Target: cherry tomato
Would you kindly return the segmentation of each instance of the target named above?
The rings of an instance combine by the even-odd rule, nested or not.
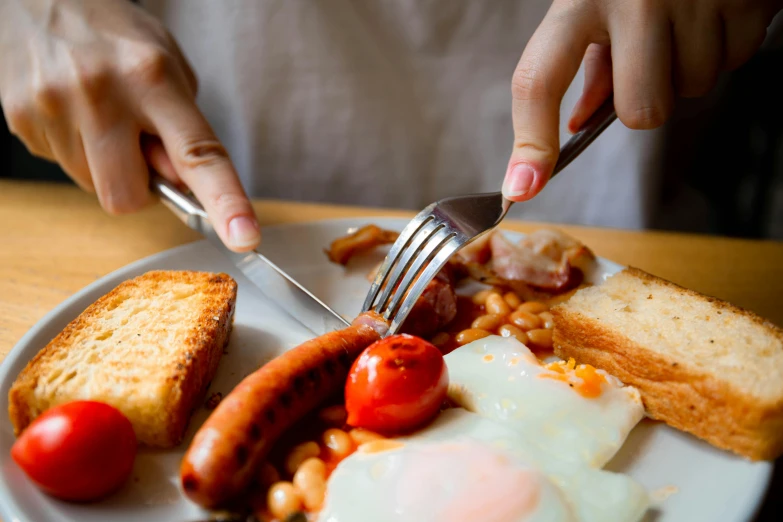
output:
[[[420,426],[436,415],[447,394],[448,382],[448,371],[441,352],[433,345],[417,337],[403,334],[387,337],[366,348],[352,366],[345,388],[345,399],[349,425],[387,434],[406,432]]]
[[[47,493],[64,500],[77,501],[97,500],[118,489],[128,478],[132,470],[137,448],[137,440],[130,421],[117,409],[107,404],[91,401],[76,401],[48,409],[27,427],[12,447],[11,454],[14,460],[34,483]]]

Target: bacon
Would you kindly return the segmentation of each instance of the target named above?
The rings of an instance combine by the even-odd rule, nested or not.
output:
[[[394,243],[399,235],[399,233],[395,231],[386,230],[372,224],[368,224],[349,235],[337,239],[332,242],[329,249],[324,251],[331,261],[338,264],[345,265],[355,256],[363,254],[383,245]]]
[[[494,233],[490,241],[491,256],[490,269],[495,275],[504,280],[511,282],[522,282],[536,287],[555,290],[563,286],[567,283],[570,270],[570,265],[567,258],[561,255],[556,258],[537,252],[532,248],[523,244],[515,244],[511,242],[501,233]]]
[[[540,229],[528,235],[516,244],[508,240],[501,232],[496,230],[483,237],[480,242],[471,244],[469,252],[461,251],[452,262],[452,267],[463,277],[468,277],[484,284],[511,288],[525,299],[541,299],[553,294],[569,290],[581,282],[584,272],[596,258],[585,245],[558,230]]]
[[[595,255],[589,248],[577,240],[560,231],[552,229],[539,229],[523,238],[518,244],[523,247],[529,248],[538,254],[545,255],[551,259],[559,260],[565,257],[572,267],[576,267],[585,270],[591,263],[595,261]]]

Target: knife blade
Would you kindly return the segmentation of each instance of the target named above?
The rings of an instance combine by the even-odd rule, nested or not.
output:
[[[295,320],[317,336],[349,326],[347,321],[257,250],[243,253],[234,252],[227,248],[215,231],[204,209],[196,199],[185,194],[167,180],[156,174],[150,173],[150,182],[152,190],[171,211],[189,227],[203,235],[210,243],[233,263],[257,289]]]

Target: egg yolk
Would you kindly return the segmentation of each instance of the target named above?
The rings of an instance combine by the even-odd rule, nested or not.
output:
[[[405,476],[396,476],[397,482],[395,497],[399,503],[401,513],[410,514],[428,511],[435,520],[454,522],[525,520],[533,515],[539,507],[543,477],[538,471],[519,467],[502,455],[482,444],[471,442],[432,444],[415,452],[401,469]]]
[[[545,368],[553,372],[540,374],[540,378],[546,378],[567,383],[573,388],[582,396],[586,398],[595,398],[601,395],[602,391],[602,384],[606,382],[605,378],[602,374],[598,373],[594,367],[590,365],[576,365],[574,358],[570,358],[567,362],[559,361],[546,364]]]

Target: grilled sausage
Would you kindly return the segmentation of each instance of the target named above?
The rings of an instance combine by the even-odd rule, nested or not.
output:
[[[320,336],[280,355],[246,378],[222,400],[197,433],[181,464],[180,477],[183,490],[191,500],[208,509],[224,507],[244,492],[249,484],[253,473],[276,441],[286,430],[344,385],[352,363],[365,348],[380,338],[388,326],[380,317],[372,313],[359,315],[350,327]]]
[[[428,284],[414,305],[399,331],[422,337],[428,337],[439,331],[451,322],[457,314],[457,296],[449,273],[445,268],[435,276]]]

